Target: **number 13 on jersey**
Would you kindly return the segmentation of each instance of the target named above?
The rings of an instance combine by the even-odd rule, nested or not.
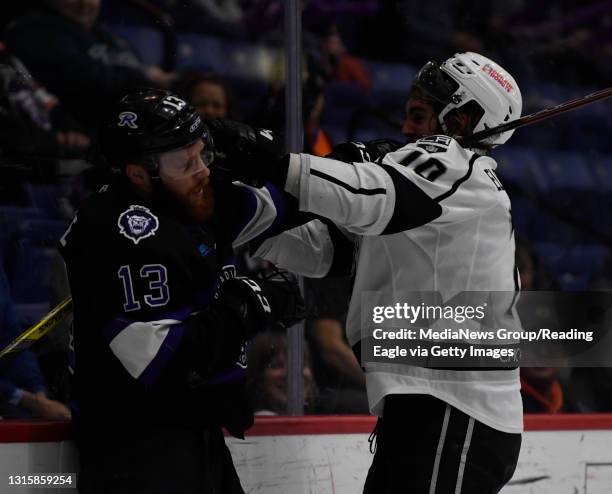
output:
[[[146,264],[141,267],[140,270],[136,269],[137,275],[146,280],[148,284],[148,293],[144,294],[142,298],[147,305],[151,307],[158,307],[166,305],[170,299],[169,292],[167,272],[165,266],[158,264]],[[123,307],[124,311],[129,312],[141,309],[141,304],[135,293],[132,271],[129,265],[119,267],[118,276],[122,282],[125,300]]]

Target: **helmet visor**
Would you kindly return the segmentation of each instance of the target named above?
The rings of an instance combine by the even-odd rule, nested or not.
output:
[[[420,89],[432,98],[435,102],[446,105],[450,102],[452,97],[459,88],[459,84],[454,80],[440,68],[440,64],[436,62],[430,61],[425,64],[420,70],[417,75],[414,82],[414,86]]]
[[[204,139],[199,139],[194,142],[182,148],[157,155],[156,160],[158,164],[160,174],[172,179],[181,179],[190,177],[201,172],[210,166],[214,159],[214,151],[207,146]]]

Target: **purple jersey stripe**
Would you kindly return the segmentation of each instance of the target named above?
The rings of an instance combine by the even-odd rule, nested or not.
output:
[[[171,319],[181,321],[185,320],[194,310],[190,307],[166,313],[158,314],[156,315],[155,319],[145,320],[139,320],[122,317],[118,317],[110,321],[102,330],[102,335],[107,344],[108,344],[122,331],[128,326],[136,322],[148,322],[166,319]]]

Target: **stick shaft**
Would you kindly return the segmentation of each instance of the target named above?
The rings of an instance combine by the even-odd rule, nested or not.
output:
[[[550,108],[544,109],[498,126],[493,128],[484,130],[458,140],[464,146],[468,146],[500,133],[536,123],[558,115],[587,105],[608,98],[612,95],[612,87],[610,87],[585,96],[573,99]]]
[[[0,358],[10,353],[18,352],[28,347],[57,326],[69,313],[72,309],[72,299],[69,297],[59,304],[49,313],[38,322],[20,334],[0,352]]]

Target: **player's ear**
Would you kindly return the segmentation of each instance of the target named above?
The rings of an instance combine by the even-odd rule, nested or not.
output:
[[[449,135],[454,136],[465,136],[471,134],[472,126],[472,117],[468,113],[452,110],[445,118],[445,122],[447,126]]]
[[[151,178],[145,167],[143,165],[134,163],[128,163],[125,167],[125,174],[128,179],[138,191],[147,195],[152,194],[152,183]]]
[[[457,123],[459,130],[458,135],[466,135],[471,133],[472,127],[472,117],[465,113],[458,113],[457,118]]]

